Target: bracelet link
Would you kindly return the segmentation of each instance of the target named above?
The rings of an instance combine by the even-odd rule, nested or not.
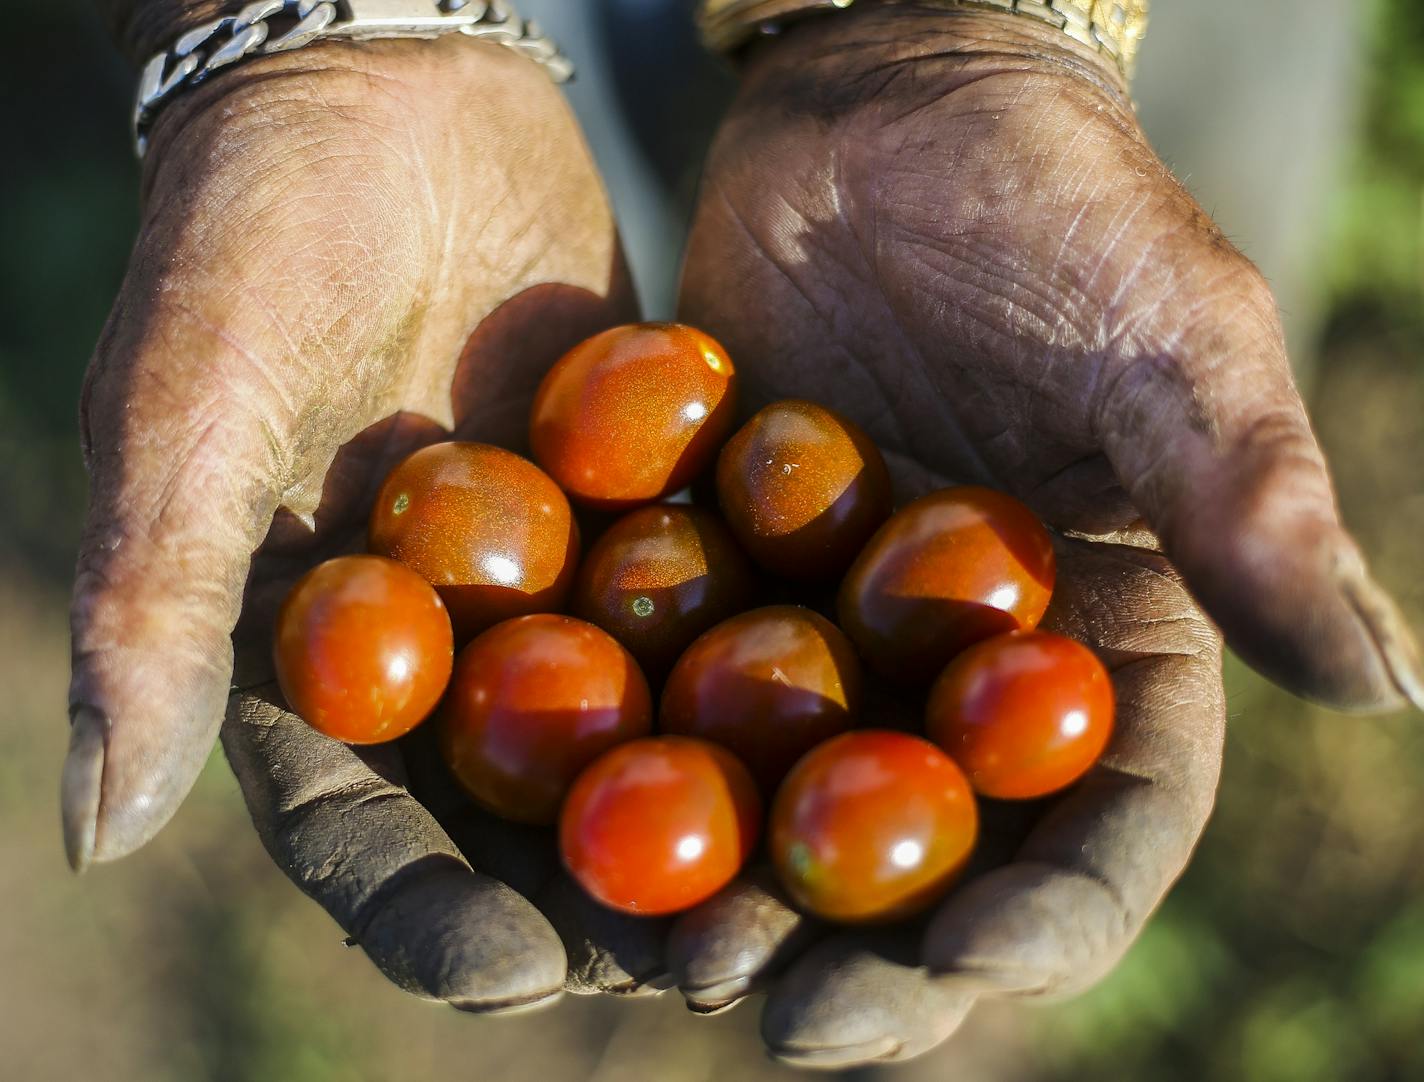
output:
[[[170,48],[152,57],[141,71],[132,121],[136,152],[140,158],[146,153],[148,132],[161,109],[182,89],[195,86],[216,71],[248,57],[289,51],[323,39],[370,40],[381,38],[432,38],[453,32],[503,45],[541,65],[557,84],[573,77],[573,66],[535,22],[521,18],[506,0],[253,0],[235,13],[192,28],[177,38]],[[292,23],[274,35],[272,19]]]
[[[1015,13],[1025,15],[1047,24],[1061,31],[1067,23],[1067,18],[1053,3],[1048,0],[1041,2],[1037,0],[1019,0],[1015,8]]]
[[[1080,43],[1109,57],[1127,79],[1131,76],[1136,53],[1146,28],[1149,0],[913,0],[921,4],[964,9],[984,9],[1006,14],[1022,15],[1058,29]],[[700,0],[697,21],[704,43],[713,51],[730,53],[758,33],[775,33],[785,22],[819,13],[849,8],[856,0]]]
[[[1090,48],[1099,49],[1098,40],[1095,36],[1091,8],[1078,3],[1057,1],[1055,7],[1065,18],[1065,22],[1061,29],[1071,37]]]

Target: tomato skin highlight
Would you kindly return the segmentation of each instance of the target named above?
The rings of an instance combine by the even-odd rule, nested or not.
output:
[[[659,504],[632,511],[618,520],[590,547],[575,579],[570,611],[608,631],[631,652],[651,679],[662,679],[688,644],[711,626],[745,608],[752,598],[754,580],[750,565],[721,521],[709,511],[686,505]]]
[[[349,744],[374,744],[396,739],[413,729],[434,709],[449,680],[453,656],[453,636],[445,605],[426,581],[402,564],[376,556],[352,555],[328,560],[309,571],[291,590],[279,611],[274,642],[274,661],[278,683],[291,710],[320,732]]]
[[[570,785],[579,772],[601,753],[620,743],[649,734],[652,726],[652,705],[647,683],[631,655],[609,635],[591,624],[562,615],[536,614],[503,622],[481,634],[460,652],[439,720],[439,744],[444,760],[463,789],[482,806],[508,820],[534,824],[553,824]]]
[[[873,669],[892,680],[924,684],[930,682],[956,654],[974,643],[997,634],[1036,627],[1050,600],[1057,569],[1050,536],[1029,508],[1010,496],[985,488],[966,486],[935,491],[903,507],[872,537],[842,582],[837,604],[839,622]]]
[[[851,728],[860,705],[862,683],[859,662],[849,641],[834,624],[810,610],[795,606],[769,606],[736,615],[701,635],[681,657],[667,680],[661,700],[660,725],[661,731],[703,738],[725,746],[745,763],[768,795],[802,755],[821,742]]]
[[[430,445],[411,454],[393,469],[381,487],[370,519],[368,539],[371,551],[406,563],[435,586],[449,609],[460,643],[506,618],[561,609],[572,585],[580,549],[578,527],[567,499],[550,478],[529,460],[489,444],[455,441]]]
[[[1033,799],[1061,790],[1081,778],[1099,759],[1113,734],[1114,696],[1110,675],[1093,652],[1075,640],[1047,632],[1013,632],[978,643],[953,660],[932,688],[926,711],[928,736],[961,765],[977,793],[997,799]]]
[[[978,811],[969,784],[953,761],[934,745],[916,736],[888,730],[859,730],[844,734],[816,747],[797,763],[777,794],[769,819],[769,851],[783,885],[797,906],[822,918],[847,923],[876,923],[897,920],[923,910],[939,898],[961,873],[978,836]]]
[[[711,461],[734,424],[736,380],[732,363],[719,343],[699,330],[677,323],[642,323],[611,328],[574,347],[549,370],[537,390],[531,412],[530,439],[534,457],[575,502],[597,510],[624,510],[665,497],[687,486]]]
[[[720,505],[738,542],[761,567],[780,576],[804,580],[829,579],[843,573],[893,509],[890,476],[880,451],[858,426],[835,412],[807,401],[791,399],[772,403],[753,416],[725,445],[717,462],[716,481]]]
[[[702,740],[663,735],[621,744],[594,761],[575,781],[560,816],[560,848],[565,867],[591,896],[610,908],[637,915],[654,916],[679,912],[709,898],[734,878],[752,852],[760,832],[762,804],[754,782],[744,766],[725,749]]]

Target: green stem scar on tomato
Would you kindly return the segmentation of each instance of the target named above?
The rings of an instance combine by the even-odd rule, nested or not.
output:
[[[449,609],[458,640],[463,642],[496,623],[517,616],[561,608],[571,587],[579,555],[579,534],[569,503],[553,481],[530,461],[508,451],[478,442],[436,443],[414,452],[394,468],[380,488],[369,524],[370,551],[404,562],[437,588]]]
[[[717,622],[749,606],[753,593],[752,569],[729,533],[714,513],[687,505],[659,504],[632,511],[612,524],[588,551],[575,581],[571,611],[614,635],[635,656],[651,679],[661,679],[690,642]]]

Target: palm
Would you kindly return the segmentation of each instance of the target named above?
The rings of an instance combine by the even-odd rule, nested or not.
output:
[[[292,130],[288,139],[320,148],[293,170],[252,185],[240,155],[234,155],[235,174],[203,177],[207,189],[246,189],[245,205],[225,208],[233,235],[278,237],[256,251],[202,253],[215,274],[256,283],[293,283],[295,296],[268,301],[259,326],[236,340],[242,355],[215,377],[230,390],[243,391],[273,357],[283,386],[250,391],[252,408],[278,430],[283,407],[303,415],[304,425],[288,427],[277,450],[289,466],[279,507],[250,571],[240,630],[265,640],[277,603],[296,576],[320,559],[362,544],[374,492],[395,464],[420,445],[457,436],[518,448],[523,444],[529,401],[539,377],[569,346],[618,319],[631,317],[632,301],[599,183],[560,100],[537,68],[506,62],[503,72],[520,80],[508,93],[526,93],[518,117],[489,109],[481,124],[457,123],[416,103],[424,72],[363,100],[363,126],[319,114],[311,130]],[[511,140],[561,127],[560,152],[545,151],[540,184],[511,184],[511,159],[531,150]],[[383,104],[392,111],[389,139],[371,139],[370,130]],[[209,228],[205,205],[181,229]],[[584,223],[581,230],[566,229],[565,217]]]
[[[1109,347],[1157,318],[1174,259],[1204,277],[1245,270],[1165,172],[1129,117],[1125,101],[1062,71],[1017,72],[976,83],[956,60],[933,57],[864,75],[852,90],[837,94],[814,82],[751,87],[723,126],[705,180],[684,276],[682,313],[724,335],[758,399],[804,393],[857,417],[885,448],[949,477],[998,485],[1029,500],[1058,526],[1103,533],[1130,525],[1138,517],[1104,452],[1103,422],[1115,407],[1122,377],[1145,380],[1148,374],[1119,371]]]
[[[977,995],[1061,993],[1086,986],[1113,966],[1186,862],[1210,812],[1220,763],[1223,709],[1218,636],[1159,547],[1158,534],[1238,648],[1286,683],[1335,702],[1378,705],[1406,684],[1368,610],[1372,587],[1337,572],[1355,550],[1336,520],[1328,479],[1289,377],[1270,291],[1151,153],[1112,74],[1092,60],[1021,30],[1026,20],[874,6],[857,15],[810,22],[754,55],[709,159],[684,270],[681,315],[724,339],[756,404],[785,395],[821,400],[861,422],[887,451],[903,498],[952,482],[983,482],[1023,497],[1059,531],[1060,579],[1045,624],[1092,644],[1112,666],[1119,702],[1117,735],[1101,765],[1067,796],[1037,807],[990,808],[979,865],[925,925],[829,935],[795,917],[765,885],[738,886],[673,929],[674,966],[692,1002],[714,1008],[760,983],[771,987],[762,1027],[774,1051],[807,1064],[833,1065],[914,1055],[951,1033]],[[1291,541],[1293,529],[1321,539],[1318,551]],[[1297,584],[1290,598],[1275,588],[1288,567]],[[1300,632],[1308,611],[1316,639]],[[1276,546],[1264,571],[1261,545]]]
[[[890,450],[947,477],[979,481],[1015,492],[1058,528],[1098,536],[1135,528],[1145,518],[1235,649],[1282,684],[1334,705],[1377,709],[1422,691],[1409,636],[1340,524],[1327,471],[1291,378],[1273,298],[1263,280],[1156,159],[1109,70],[1022,19],[891,6],[804,26],[754,59],[710,157],[684,272],[682,313],[724,338],[758,398],[800,391],[841,406]]]
[[[981,841],[962,881],[930,919],[873,931],[836,931],[795,914],[764,867],[672,926],[668,950],[673,972],[694,1008],[714,1011],[759,987],[771,992],[761,1024],[775,1052],[806,1065],[837,1066],[918,1055],[954,1031],[977,996],[1063,994],[1084,989],[1110,970],[1185,865],[1211,810],[1220,765],[1224,719],[1219,639],[1162,555],[1126,542],[1059,537],[1056,594],[1042,625],[1093,645],[1113,671],[1118,702],[1115,741],[1097,767],[1065,796],[1026,804],[984,803]],[[860,720],[867,726],[920,728],[922,703],[882,685]],[[898,490],[908,495],[951,484],[956,479],[892,457]]]

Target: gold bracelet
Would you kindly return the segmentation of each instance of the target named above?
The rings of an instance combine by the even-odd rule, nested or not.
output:
[[[990,10],[1026,16],[1054,26],[1079,42],[1111,57],[1127,79],[1131,75],[1136,54],[1146,29],[1149,0],[931,0],[939,6]],[[699,0],[697,24],[704,43],[715,52],[730,53],[759,33],[776,33],[784,23],[813,14],[850,7],[854,0]]]

